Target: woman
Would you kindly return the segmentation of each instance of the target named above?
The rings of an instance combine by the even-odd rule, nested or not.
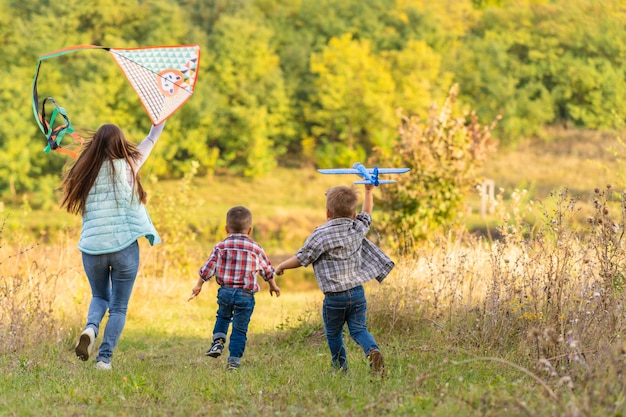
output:
[[[63,197],[61,204],[70,213],[82,215],[82,228],[78,247],[82,254],[83,265],[92,290],[92,298],[89,308],[85,328],[74,351],[79,359],[86,361],[91,355],[95,340],[99,333],[101,321],[108,309],[109,315],[102,342],[96,357],[96,369],[111,370],[111,359],[125,324],[127,308],[139,266],[139,249],[137,239],[145,235],[152,246],[160,242],[160,237],[151,222],[145,206],[146,198],[138,173],[162,132],[165,123],[152,127],[148,136],[137,146],[128,141],[119,127],[113,124],[102,125],[87,143],[73,166],[67,171],[62,183]]]

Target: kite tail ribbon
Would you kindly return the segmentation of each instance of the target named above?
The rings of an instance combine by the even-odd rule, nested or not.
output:
[[[47,154],[52,150],[66,154],[77,160],[80,149],[74,150],[63,148],[60,145],[65,135],[68,134],[82,145],[84,143],[84,139],[76,133],[74,127],[73,127],[65,109],[57,104],[53,98],[48,98],[43,101],[41,110],[42,124],[45,128],[44,134],[46,135],[47,141],[47,145],[44,150]],[[54,109],[50,117],[50,121],[47,123],[45,116],[45,105],[47,101],[54,105]],[[56,128],[52,128],[58,115],[62,117],[65,123],[60,125]]]
[[[41,112],[38,106],[39,98],[37,88],[37,82],[42,61],[68,53],[83,49],[108,49],[102,47],[91,45],[80,45],[52,52],[41,56],[38,61],[35,75],[32,83],[33,107],[35,118],[42,132],[46,137],[47,141],[47,145],[44,150],[47,154],[51,150],[69,155],[76,160],[80,149],[74,151],[61,147],[61,142],[64,136],[68,134],[82,145],[84,143],[84,139],[76,133],[64,108],[60,107],[53,98],[48,98],[44,100],[41,107]],[[50,121],[46,121],[46,116],[45,107],[47,101],[54,105],[54,109],[50,117]],[[54,128],[54,122],[59,114],[63,118],[64,124]]]

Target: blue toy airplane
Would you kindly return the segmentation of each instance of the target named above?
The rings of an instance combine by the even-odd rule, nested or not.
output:
[[[371,184],[378,187],[381,184],[395,183],[395,180],[379,180],[379,174],[400,174],[408,172],[410,168],[379,168],[375,165],[374,168],[365,168],[361,163],[357,162],[350,168],[324,169],[318,169],[318,172],[325,174],[355,174],[362,178],[362,180],[355,181],[355,184]]]

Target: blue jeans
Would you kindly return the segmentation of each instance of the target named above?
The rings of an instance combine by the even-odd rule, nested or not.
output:
[[[232,321],[232,330],[228,347],[229,351],[228,363],[239,364],[244,352],[246,344],[248,327],[255,305],[254,293],[251,291],[237,288],[225,287],[219,287],[217,295],[218,307],[216,319],[213,332],[213,340],[221,338],[226,340],[226,336],[229,326]]]
[[[128,247],[120,251],[108,254],[98,255],[91,255],[83,253],[83,266],[91,287],[92,297],[88,312],[86,328],[90,327],[94,329],[96,338],[99,332],[100,324],[107,310],[109,311],[109,318],[105,329],[102,343],[95,361],[110,363],[115,348],[125,325],[127,308],[137,274],[139,263],[139,246],[136,241]]]
[[[349,290],[337,293],[326,293],[323,303],[323,317],[326,336],[332,359],[332,365],[336,368],[348,369],[347,357],[342,334],[344,325],[347,322],[350,335],[356,343],[360,345],[366,355],[368,355],[372,349],[379,349],[373,336],[368,332],[366,324],[366,318],[367,302],[365,296],[363,286],[358,286]]]

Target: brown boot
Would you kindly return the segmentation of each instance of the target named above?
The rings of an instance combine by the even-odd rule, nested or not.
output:
[[[371,371],[376,374],[381,374],[379,375],[384,376],[385,370],[384,360],[382,355],[380,351],[376,349],[372,349],[369,354],[368,357],[370,364]]]

